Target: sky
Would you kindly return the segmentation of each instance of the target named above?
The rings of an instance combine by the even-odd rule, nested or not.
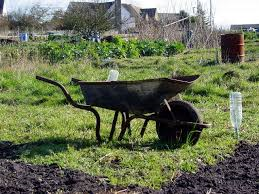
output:
[[[259,0],[212,0],[212,7],[214,18],[215,24],[219,27],[228,27],[232,24],[251,24],[255,23],[259,24],[259,10],[258,12],[259,4]],[[197,0],[122,0],[123,3],[128,3],[133,4],[140,7],[145,8],[157,7],[160,12],[178,12],[182,9],[187,10],[189,13],[194,14]],[[15,9],[27,7],[38,3],[41,5],[46,6],[66,8],[70,0],[16,0],[6,0],[5,8],[9,11]],[[204,7],[207,11],[209,13],[210,0],[200,0]],[[85,1],[83,0],[73,0],[76,1]]]

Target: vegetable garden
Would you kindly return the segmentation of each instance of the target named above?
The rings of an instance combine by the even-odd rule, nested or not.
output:
[[[220,64],[215,57],[216,49],[198,50],[185,50],[183,45],[179,43],[169,43],[162,41],[141,41],[133,40],[125,41],[117,37],[113,42],[96,43],[84,41],[73,43],[69,40],[57,40],[39,41],[0,47],[1,54],[0,71],[0,142],[9,142],[0,144],[0,155],[3,160],[10,159],[15,162],[30,163],[37,165],[54,165],[56,174],[65,173],[64,177],[68,177],[67,172],[58,171],[59,167],[82,171],[90,175],[99,176],[95,181],[102,181],[99,185],[103,183],[122,186],[115,190],[123,190],[124,186],[135,184],[155,189],[161,188],[166,183],[174,183],[184,172],[195,173],[200,166],[213,165],[231,155],[238,144],[229,120],[229,91],[240,91],[243,95],[244,116],[240,139],[255,145],[259,140],[258,126],[259,122],[258,117],[259,93],[258,82],[259,78],[258,47],[256,40],[247,42],[247,61],[242,64]],[[158,142],[154,123],[150,123],[147,128],[147,132],[143,138],[139,137],[139,129],[144,124],[140,121],[134,121],[132,125],[132,135],[127,134],[122,142],[115,140],[110,142],[106,141],[100,145],[96,142],[94,129],[95,125],[93,117],[79,110],[71,108],[57,89],[36,81],[35,76],[37,74],[61,81],[68,89],[77,102],[83,102],[83,98],[75,85],[70,82],[71,77],[89,81],[107,80],[108,73],[111,68],[119,69],[120,75],[119,80],[137,80],[153,78],[201,74],[200,80],[182,94],[183,99],[191,102],[199,108],[206,121],[212,123],[212,128],[204,130],[198,143],[194,146],[184,145],[180,148],[174,149],[169,145]],[[102,129],[104,136],[108,137],[113,115],[111,111],[98,109],[102,117]],[[61,188],[49,186],[57,189],[51,192],[68,191],[65,186]],[[210,185],[213,191],[220,191],[215,189],[217,186]],[[13,172],[20,173],[19,168],[14,168]],[[249,187],[254,188],[259,185],[254,184]],[[115,187],[106,187],[112,189]]]

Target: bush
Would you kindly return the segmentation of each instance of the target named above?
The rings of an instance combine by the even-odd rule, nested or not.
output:
[[[259,82],[259,73],[254,74],[250,75],[250,78],[249,76],[248,81],[253,82]]]
[[[244,36],[245,40],[257,40],[255,39],[259,38],[259,36],[257,32],[244,32]]]
[[[185,47],[182,43],[176,42],[174,43],[168,44],[166,48],[166,55],[169,56],[174,55],[180,53],[184,51]]]
[[[52,63],[56,63],[62,61],[74,60],[78,60],[86,56],[90,58],[106,59],[107,58],[134,58],[142,56],[169,56],[183,52],[184,48],[185,48],[183,44],[178,42],[170,43],[163,41],[152,41],[146,40],[142,41],[136,40],[131,40],[127,41],[118,36],[114,37],[113,42],[102,42],[100,43],[87,41],[83,41],[77,38],[78,41],[70,41],[73,39],[66,37],[62,40],[69,40],[67,41],[59,41],[62,39],[58,39],[58,41],[53,37],[49,37],[50,41],[43,43],[39,45],[39,50],[41,55]]]

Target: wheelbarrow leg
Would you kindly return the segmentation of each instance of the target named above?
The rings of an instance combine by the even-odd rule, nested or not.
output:
[[[145,132],[149,121],[147,118],[144,123],[140,134],[141,136],[142,139],[143,137]]]
[[[139,116],[134,115],[130,117],[126,120],[126,121],[124,125],[125,126],[122,126],[121,132],[118,139],[120,142],[122,140],[126,132],[126,129],[130,126],[130,122],[134,119],[135,119]]]
[[[95,128],[96,132],[96,138],[99,143],[101,143],[102,142],[100,132],[100,117],[98,112],[94,109],[90,110],[87,110],[93,113],[95,115],[96,119],[96,130]]]
[[[121,128],[122,130],[125,126],[127,119],[125,113],[126,112],[121,112],[122,118]]]
[[[100,122],[101,122],[99,114],[95,109],[87,105],[84,105],[75,103],[71,105],[73,106],[80,109],[88,111],[93,113],[96,118],[96,129],[95,127],[96,133],[96,138],[99,143],[103,142],[102,141],[100,133]]]
[[[116,127],[117,119],[118,119],[119,111],[115,111],[114,117],[111,130],[109,138],[109,141],[112,141],[113,137]]]
[[[126,123],[126,122],[129,118],[129,113],[127,112],[121,112],[122,116],[122,120],[121,129],[123,129]],[[129,136],[131,136],[131,131],[130,124],[129,122],[127,127],[126,125],[126,130],[128,128],[129,129],[128,132]]]
[[[128,125],[128,133],[130,137],[132,134],[130,123]],[[128,112],[125,112],[126,120],[126,122],[129,118],[130,117]]]

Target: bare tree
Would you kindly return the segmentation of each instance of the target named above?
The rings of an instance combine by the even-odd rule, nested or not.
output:
[[[53,12],[52,15],[52,16],[49,22],[48,23],[48,27],[52,29],[59,30],[63,30],[64,28],[64,20],[65,12],[62,10],[57,10]]]
[[[21,30],[31,31],[38,30],[43,28],[47,20],[47,18],[49,14],[49,10],[38,5],[36,5],[31,8],[27,10],[22,10],[20,9],[16,11],[12,12],[8,15],[9,26],[11,30],[17,30],[18,28]]]
[[[216,29],[213,28],[213,26],[210,26],[210,22],[207,16],[206,17],[206,12],[203,8],[199,0],[198,2],[197,7],[197,14],[194,18],[193,16],[193,21],[191,25],[192,33],[191,40],[190,38],[189,45],[191,45],[195,48],[205,48],[218,47],[219,43],[219,38],[220,32]]]
[[[115,17],[114,12],[109,10],[109,7],[107,3],[103,3],[96,1],[93,3],[81,2],[77,2],[71,3],[66,12],[64,16],[64,28],[68,30],[73,30],[83,35],[88,36],[92,34],[93,33],[100,33],[114,29],[115,25]]]
[[[149,20],[141,19],[138,21],[137,30],[139,33],[139,38],[144,40],[145,39],[152,39],[154,40],[159,39],[163,39],[163,37],[164,33],[162,24],[158,21],[154,20]]]

